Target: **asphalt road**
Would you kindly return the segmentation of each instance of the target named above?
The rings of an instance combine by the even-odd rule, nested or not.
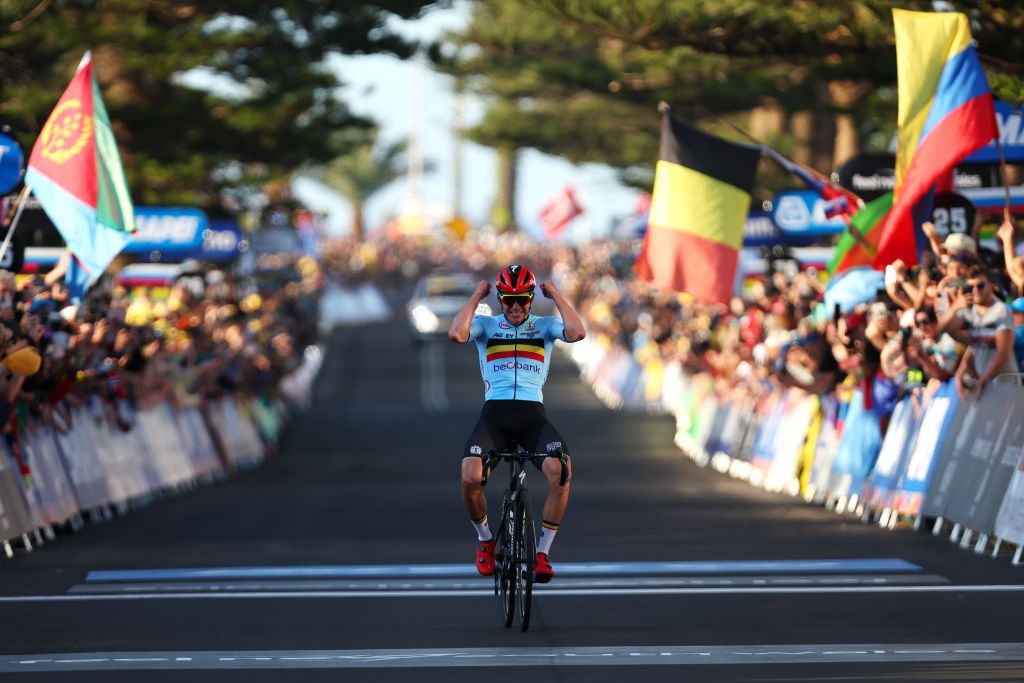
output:
[[[459,501],[459,454],[483,399],[474,348],[445,343],[416,350],[400,323],[337,331],[330,340],[312,408],[291,423],[278,454],[260,468],[224,483],[156,503],[0,563],[0,676],[34,680],[147,681],[505,680],[556,681],[648,680],[737,681],[1024,680],[1024,569],[954,548],[946,540],[907,530],[888,532],[783,496],[765,493],[688,462],[673,445],[670,417],[609,412],[581,384],[568,358],[558,353],[545,392],[549,414],[573,449],[575,476],[569,509],[551,553],[557,579],[536,591],[530,632],[503,629],[490,582],[473,574],[474,534]]]

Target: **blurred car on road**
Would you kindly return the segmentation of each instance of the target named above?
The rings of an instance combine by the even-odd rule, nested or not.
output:
[[[478,280],[468,273],[427,275],[418,282],[406,307],[407,314],[414,342],[421,342],[445,338],[453,319],[474,291]],[[493,311],[487,303],[481,301],[475,313],[482,315],[492,315]]]

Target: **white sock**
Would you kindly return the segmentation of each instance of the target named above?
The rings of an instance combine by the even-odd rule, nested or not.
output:
[[[493,537],[488,524],[488,519],[486,515],[478,521],[473,521],[472,523],[477,532],[479,542],[480,541],[487,541],[492,540]]]
[[[552,544],[559,527],[560,525],[544,520],[542,526],[542,535],[537,547],[537,551],[548,555]]]

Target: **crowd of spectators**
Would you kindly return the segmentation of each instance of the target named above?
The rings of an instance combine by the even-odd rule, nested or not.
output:
[[[129,289],[106,281],[93,288],[80,304],[71,303],[59,269],[46,276],[0,272],[0,428],[25,475],[31,471],[19,448],[19,437],[29,419],[65,433],[72,427],[73,407],[88,402],[121,430],[132,430],[134,412],[168,400],[177,405],[194,405],[236,392],[250,396],[273,392],[280,378],[296,369],[303,359],[302,349],[316,341],[315,293],[323,283],[316,273],[305,281],[267,290],[248,282],[243,288],[219,271],[172,284],[157,298],[152,288]]]
[[[924,226],[930,243],[919,265],[891,264],[875,296],[844,310],[825,310],[826,275],[806,266],[790,276],[777,271],[751,281],[726,305],[706,305],[677,294],[655,291],[631,272],[637,244],[629,241],[602,241],[574,247],[538,243],[519,235],[481,234],[461,243],[425,244],[417,238],[374,243],[335,243],[326,258],[328,269],[350,279],[374,279],[399,303],[417,277],[432,270],[465,270],[489,279],[500,265],[523,261],[539,272],[550,273],[586,319],[589,336],[611,353],[628,353],[656,375],[659,369],[676,362],[689,372],[714,376],[721,391],[760,394],[778,387],[797,387],[815,394],[860,387],[868,406],[884,420],[899,398],[912,392],[930,392],[951,378],[964,399],[975,397],[999,375],[1015,377],[1024,363],[1024,258],[1017,256],[1014,223],[1007,221],[997,230],[996,249],[980,248],[977,235],[951,234],[941,239],[933,225]]]

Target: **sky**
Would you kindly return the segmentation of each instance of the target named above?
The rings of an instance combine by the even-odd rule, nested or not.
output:
[[[391,142],[408,138],[416,129],[425,160],[433,164],[433,171],[425,175],[421,182],[423,202],[442,211],[451,207],[454,197],[454,137],[452,131],[455,105],[449,77],[432,72],[428,65],[381,55],[336,57],[330,63],[345,86],[342,95],[356,113],[372,118],[380,124],[382,141]],[[613,170],[597,163],[578,165],[531,150],[524,150],[519,159],[516,214],[522,229],[539,237],[543,234],[536,218],[542,206],[566,185],[571,185],[585,213],[572,222],[560,240],[568,242],[586,241],[609,234],[613,218],[631,214],[638,192],[619,183]],[[463,147],[463,213],[476,228],[486,221],[496,190],[497,159],[492,150],[466,141]],[[351,208],[345,199],[309,179],[298,179],[292,185],[293,194],[312,209],[327,213],[327,228],[330,234],[343,235],[350,231]],[[417,21],[394,21],[403,35],[428,41],[468,23],[470,3],[459,0],[451,9],[433,11]],[[366,207],[367,225],[370,230],[390,220],[410,193],[409,183],[402,177],[371,198]],[[486,105],[478,97],[466,96],[463,108],[463,125],[468,128],[482,117]]]

